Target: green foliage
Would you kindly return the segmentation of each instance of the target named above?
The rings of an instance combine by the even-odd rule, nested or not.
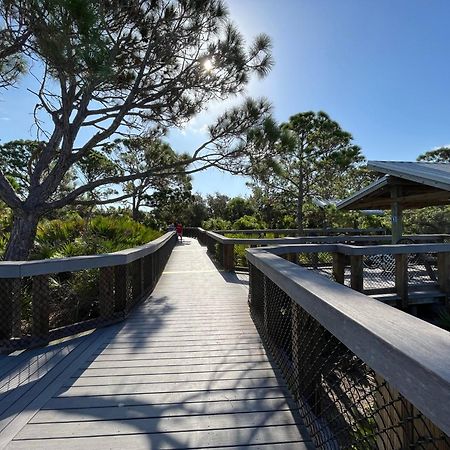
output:
[[[161,233],[134,221],[129,216],[121,215],[110,216],[96,215],[88,223],[77,214],[73,214],[63,219],[45,220],[40,223],[38,228],[35,245],[32,252],[32,259],[42,259],[67,257],[112,252],[145,244],[159,237]]]
[[[349,180],[358,179],[354,172],[358,170],[358,166],[364,159],[358,146],[353,143],[351,134],[343,130],[337,122],[332,120],[327,114],[321,111],[317,112],[310,111],[293,115],[286,124],[282,124],[278,140],[272,144],[274,156],[255,166],[252,175],[254,182],[253,187],[261,190],[266,198],[280,199],[290,215],[296,215],[298,229],[302,229],[311,218],[307,206],[313,196],[329,199],[346,197],[353,185]],[[272,138],[261,138],[257,139],[255,145],[264,147],[270,143]],[[282,217],[286,214],[282,213],[278,215]]]
[[[405,210],[403,219],[404,223],[404,228],[405,234],[438,233],[450,233],[450,206],[443,206],[441,207],[431,207],[414,210]]]
[[[224,215],[225,219],[230,220],[228,221],[234,222],[242,217],[248,215],[248,216],[255,215],[256,211],[253,204],[252,204],[251,200],[240,197],[234,197],[228,201],[225,211]]]
[[[440,148],[432,150],[420,155],[417,159],[419,161],[433,162],[442,163],[450,163],[450,147],[440,147]]]
[[[202,228],[206,230],[229,230],[233,229],[231,222],[221,218],[210,218],[202,222]]]
[[[240,230],[247,230],[262,229],[267,228],[267,224],[262,221],[258,218],[254,216],[246,215],[244,215],[233,223],[233,229]]]

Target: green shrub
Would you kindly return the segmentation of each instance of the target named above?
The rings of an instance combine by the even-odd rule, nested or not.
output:
[[[220,218],[211,218],[207,220],[202,222],[202,228],[206,230],[228,230],[232,229],[232,226],[230,221]]]
[[[240,230],[245,230],[264,229],[268,227],[265,223],[255,216],[244,215],[233,223],[233,229]]]

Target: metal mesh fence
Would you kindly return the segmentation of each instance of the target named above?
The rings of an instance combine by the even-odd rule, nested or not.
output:
[[[299,408],[300,413],[318,449],[434,449],[441,450],[450,448],[450,439],[420,412],[324,327],[293,300],[278,286],[254,266],[250,264],[250,282],[249,303],[251,315],[271,356],[279,368]]]
[[[69,272],[63,272],[20,278],[0,278],[0,353],[7,353],[15,350],[44,344],[52,340],[111,323],[123,319],[131,309],[152,291],[164,268],[176,241],[174,236],[156,251],[126,265],[112,266]]]

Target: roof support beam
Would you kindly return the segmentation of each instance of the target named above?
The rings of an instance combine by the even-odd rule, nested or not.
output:
[[[402,192],[401,186],[397,185],[391,185],[391,197],[392,201],[391,206],[391,224],[392,232],[391,230],[392,239],[392,243],[395,244],[402,238],[403,230],[403,207],[400,201],[401,196]]]

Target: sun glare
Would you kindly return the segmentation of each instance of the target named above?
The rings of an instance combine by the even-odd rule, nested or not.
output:
[[[203,63],[203,67],[206,72],[211,72],[213,70],[214,66],[213,61],[210,59],[206,59]]]

